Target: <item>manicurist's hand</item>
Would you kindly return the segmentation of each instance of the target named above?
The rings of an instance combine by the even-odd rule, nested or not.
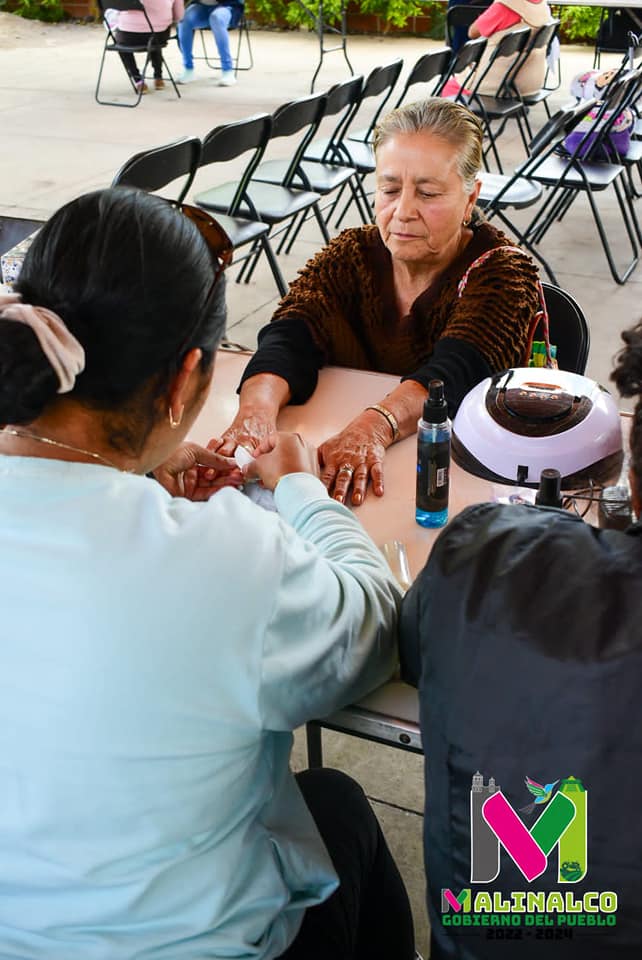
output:
[[[369,480],[375,495],[382,496],[384,492],[384,482],[383,461],[386,448],[391,442],[390,427],[377,412],[365,411],[340,432],[323,443],[319,449],[321,479],[333,497],[342,503],[350,499],[353,505],[360,505],[366,497]]]
[[[303,472],[318,476],[318,454],[316,448],[302,439],[299,434],[277,433],[275,445],[271,451],[257,456],[244,471],[244,475],[248,480],[257,479],[269,490],[273,490],[282,477],[291,473]]]
[[[243,476],[234,460],[193,443],[185,443],[176,450],[170,458],[153,471],[155,479],[173,496],[183,497],[196,501],[205,501],[224,486],[240,486],[243,482]]]

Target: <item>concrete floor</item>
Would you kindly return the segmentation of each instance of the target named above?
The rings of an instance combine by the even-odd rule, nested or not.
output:
[[[271,112],[283,102],[306,94],[318,55],[316,36],[307,33],[252,31],[255,69],[241,75],[235,88],[217,88],[214,74],[202,66],[198,82],[183,88],[180,102],[169,89],[148,94],[137,109],[128,110],[96,105],[93,93],[103,39],[103,29],[96,25],[41,25],[0,12],[0,215],[44,219],[64,202],[85,191],[108,184],[123,162],[137,151],[190,134],[202,136],[217,125],[262,111]],[[424,903],[424,881],[421,846],[423,795],[421,758],[325,732],[325,763],[351,772],[371,796],[410,893],[416,923],[418,949],[428,955],[428,932]],[[544,253],[556,269],[559,283],[576,297],[589,317],[593,336],[587,374],[606,384],[621,330],[635,322],[642,312],[639,301],[642,269],[638,267],[626,286],[616,286],[611,277],[586,204],[580,199],[563,223],[550,231]],[[229,337],[254,348],[257,330],[269,319],[277,298],[270,271],[262,261],[250,285],[229,284]],[[364,73],[399,56],[404,60],[403,78],[420,55],[437,43],[416,38],[350,37],[349,54],[356,72]],[[292,255],[279,258],[286,280],[322,245],[317,227],[308,223]],[[569,78],[592,63],[588,48],[563,48],[563,90],[550,98],[553,106],[567,101]],[[347,76],[347,68],[339,52],[328,55],[316,87],[320,91]],[[125,93],[124,79],[117,61],[107,68],[105,91]],[[603,204],[616,249],[625,254],[616,211],[608,201]],[[222,170],[203,170],[197,177],[192,194],[221,179]],[[510,163],[522,159],[521,146],[507,136],[502,147]],[[298,735],[294,757],[295,768],[306,767],[303,739]],[[177,49],[167,51],[171,68],[176,74],[181,66]],[[281,141],[269,155],[287,156],[288,143]]]

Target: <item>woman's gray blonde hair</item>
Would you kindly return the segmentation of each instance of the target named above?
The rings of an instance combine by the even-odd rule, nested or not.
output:
[[[403,106],[388,113],[375,128],[373,144],[375,154],[382,145],[394,136],[402,134],[428,132],[443,139],[457,148],[457,168],[467,191],[471,191],[482,167],[482,151],[483,129],[479,120],[469,109],[464,106],[442,98],[434,97]]]

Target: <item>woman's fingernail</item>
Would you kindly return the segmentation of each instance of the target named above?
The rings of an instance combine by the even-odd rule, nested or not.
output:
[[[211,468],[210,468],[205,471],[205,477],[208,481],[209,480],[213,479],[215,476],[215,470]]]
[[[356,506],[357,505],[361,504],[362,500],[362,496],[361,493],[355,493],[353,497],[353,502]]]

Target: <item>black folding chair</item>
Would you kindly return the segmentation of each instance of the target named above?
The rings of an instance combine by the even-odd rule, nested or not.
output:
[[[184,178],[175,197],[177,203],[181,203],[189,191],[200,162],[202,147],[200,139],[196,137],[186,137],[174,142],[137,153],[124,163],[113,179],[111,186],[125,185],[138,188],[150,192],[158,191],[179,178]]]
[[[144,90],[144,85],[148,68],[151,63],[152,52],[166,46],[167,41],[159,43],[153,32],[153,28],[145,8],[141,0],[97,0],[102,17],[106,33],[95,91],[95,99],[99,104],[133,108],[140,103]],[[128,76],[134,95],[134,102],[123,102],[119,100],[100,99],[99,92],[107,53],[129,53],[133,54],[140,53],[145,55],[145,59],[141,74],[141,83],[137,89],[133,79]],[[138,11],[142,13],[149,28],[149,38],[146,42],[133,45],[119,43],[105,15],[108,9],[120,11]],[[181,96],[167,62],[161,52],[163,68],[167,75],[178,98]]]
[[[477,18],[486,10],[488,5],[472,4],[456,4],[452,6],[449,6],[446,12],[446,40],[449,46],[456,48],[456,31],[461,28],[465,29],[467,34],[468,29]]]
[[[615,7],[602,6],[601,16],[596,38],[593,66],[599,68],[600,64],[601,53],[626,53],[630,48],[630,35],[636,37],[635,56],[639,56],[642,51],[640,43],[642,36],[642,11],[627,6]]]
[[[259,114],[249,118],[214,128],[203,140],[200,168],[205,168],[218,163],[226,163],[248,154],[249,158],[243,171],[237,180],[209,190],[196,196],[195,203],[216,211],[217,218],[229,237],[235,250],[249,244],[250,251],[240,259],[244,264],[250,256],[263,252],[267,259],[280,295],[284,296],[288,289],[269,240],[270,225],[261,221],[248,193],[248,184],[265,151],[271,133],[272,119],[269,114]],[[240,273],[236,278],[236,283],[241,281]]]
[[[238,31],[236,51],[232,57],[233,67],[235,75],[240,71],[250,71],[254,65],[253,53],[251,44],[249,23],[244,13],[235,30]],[[197,29],[200,35],[202,50],[202,55],[193,55],[193,60],[203,60],[208,68],[214,70],[220,68],[221,64],[220,56],[208,52],[208,42],[213,39],[210,27]],[[242,55],[243,46],[245,46],[244,54]]]
[[[290,231],[296,227],[297,222],[308,214],[314,215],[324,240],[328,244],[330,237],[319,203],[321,195],[314,190],[302,188],[300,174],[300,165],[307,147],[317,131],[325,110],[326,94],[313,94],[282,105],[272,116],[271,142],[281,138],[299,137],[281,181],[272,183],[263,181],[253,176],[248,186],[248,192],[260,218],[271,226],[281,225],[278,232],[282,234],[277,253],[282,251],[288,240]],[[251,277],[258,258],[245,264],[241,272],[247,271],[247,278]]]
[[[539,49],[545,49],[547,58],[558,36],[560,20],[553,20],[532,32],[531,37],[525,48],[519,63],[510,81],[512,85],[521,68],[533,51]],[[537,91],[531,94],[521,94],[521,100],[528,107],[533,107],[540,103],[544,106],[548,118],[552,117],[547,101],[551,94],[560,88],[561,82],[561,56],[557,62],[554,78],[552,69],[547,65],[546,71],[542,87]],[[525,119],[529,135],[532,135],[527,111]]]
[[[307,159],[305,155],[299,162],[295,179],[297,185],[304,189],[313,191],[325,198],[334,195],[329,213],[324,217],[327,225],[344,188],[348,187],[364,224],[370,221],[368,198],[364,202],[361,194],[362,186],[353,167],[342,162],[338,145],[341,141],[343,131],[360,99],[363,77],[357,76],[336,85],[327,92],[324,119],[334,118],[334,128],[328,139],[324,156],[320,159]],[[253,181],[261,181],[269,183],[282,183],[290,163],[286,158],[261,162],[253,177]],[[300,216],[290,232],[285,252],[289,253],[304,222],[304,217]]]
[[[538,132],[529,145],[527,159],[517,166],[512,175],[481,173],[482,187],[478,200],[488,220],[497,217],[529,252],[539,260],[552,282],[556,283],[554,271],[538,247],[530,228],[519,228],[509,217],[506,211],[512,208],[519,210],[531,206],[543,196],[545,200],[530,223],[536,225],[540,211],[546,212],[547,201],[544,192],[544,186],[532,176],[561,145],[563,140],[581,121],[586,111],[596,105],[596,100],[577,105],[572,105],[557,112]]]
[[[468,88],[481,60],[487,45],[487,40],[484,36],[465,42],[453,55],[447,69],[443,74],[441,79],[433,93],[436,97],[442,95],[449,80],[458,77],[463,90]]]
[[[379,99],[371,116],[369,124],[366,128],[355,130],[351,125],[345,137],[350,141],[369,145],[372,141],[375,127],[392,94],[403,66],[403,60],[400,58],[385,65],[373,69],[363,85],[362,94],[357,114],[360,114],[365,103],[373,98],[378,97]],[[351,144],[347,144],[349,148],[353,149]]]
[[[553,223],[563,219],[579,195],[586,195],[598,233],[612,276],[617,283],[622,284],[628,279],[639,261],[638,241],[642,240],[642,235],[633,199],[628,188],[625,166],[614,155],[610,142],[610,135],[619,114],[628,104],[631,96],[639,90],[640,71],[633,71],[610,85],[608,96],[604,97],[595,113],[591,126],[585,132],[569,156],[550,156],[530,174],[531,178],[550,188],[545,207],[539,210],[534,221],[527,227],[526,236],[538,244]],[[610,188],[613,190],[621,217],[618,234],[623,223],[631,250],[631,258],[622,269],[617,266],[596,197]],[[590,109],[585,102],[576,108],[582,112],[580,118]],[[614,157],[606,160],[589,158]]]
[[[542,285],[549,319],[549,330],[550,342],[557,347],[556,359],[560,369],[582,375],[585,371],[590,347],[590,330],[586,316],[577,302],[569,293],[557,286],[544,281]],[[534,340],[544,340],[544,334],[540,324],[534,334]]]
[[[398,59],[388,64],[373,69],[363,84],[360,100],[348,123],[342,130],[341,138],[335,140],[334,147],[340,154],[342,162],[356,170],[360,184],[359,191],[362,201],[368,212],[369,220],[373,216],[372,209],[363,185],[364,178],[375,169],[374,153],[371,144],[374,128],[392,93],[403,66],[403,59]],[[313,140],[306,150],[306,159],[322,159],[328,147],[328,139]],[[370,100],[376,99],[375,107],[367,127],[355,131],[354,127],[364,111],[364,105],[371,106]],[[352,201],[351,196],[337,220],[336,226],[340,225]]]
[[[502,36],[494,49],[484,69],[480,70],[469,94],[466,94],[464,84],[456,95],[455,100],[468,106],[482,121],[489,143],[484,152],[484,158],[487,165],[488,153],[492,151],[499,172],[504,173],[496,141],[505,128],[507,122],[512,119],[516,120],[525,151],[528,147],[528,134],[524,124],[526,109],[521,99],[510,85],[513,72],[530,37],[530,28],[522,27]],[[493,96],[480,93],[484,81],[497,62],[502,60],[506,60],[506,67]],[[500,124],[499,129],[495,131],[492,125],[497,120]]]
[[[450,63],[452,56],[452,51],[450,47],[444,47],[422,55],[413,66],[407,78],[400,96],[395,105],[395,109],[403,104],[411,87],[419,83],[424,84],[432,83],[432,87],[424,95],[428,97],[433,95],[434,90],[439,86],[440,82]]]

